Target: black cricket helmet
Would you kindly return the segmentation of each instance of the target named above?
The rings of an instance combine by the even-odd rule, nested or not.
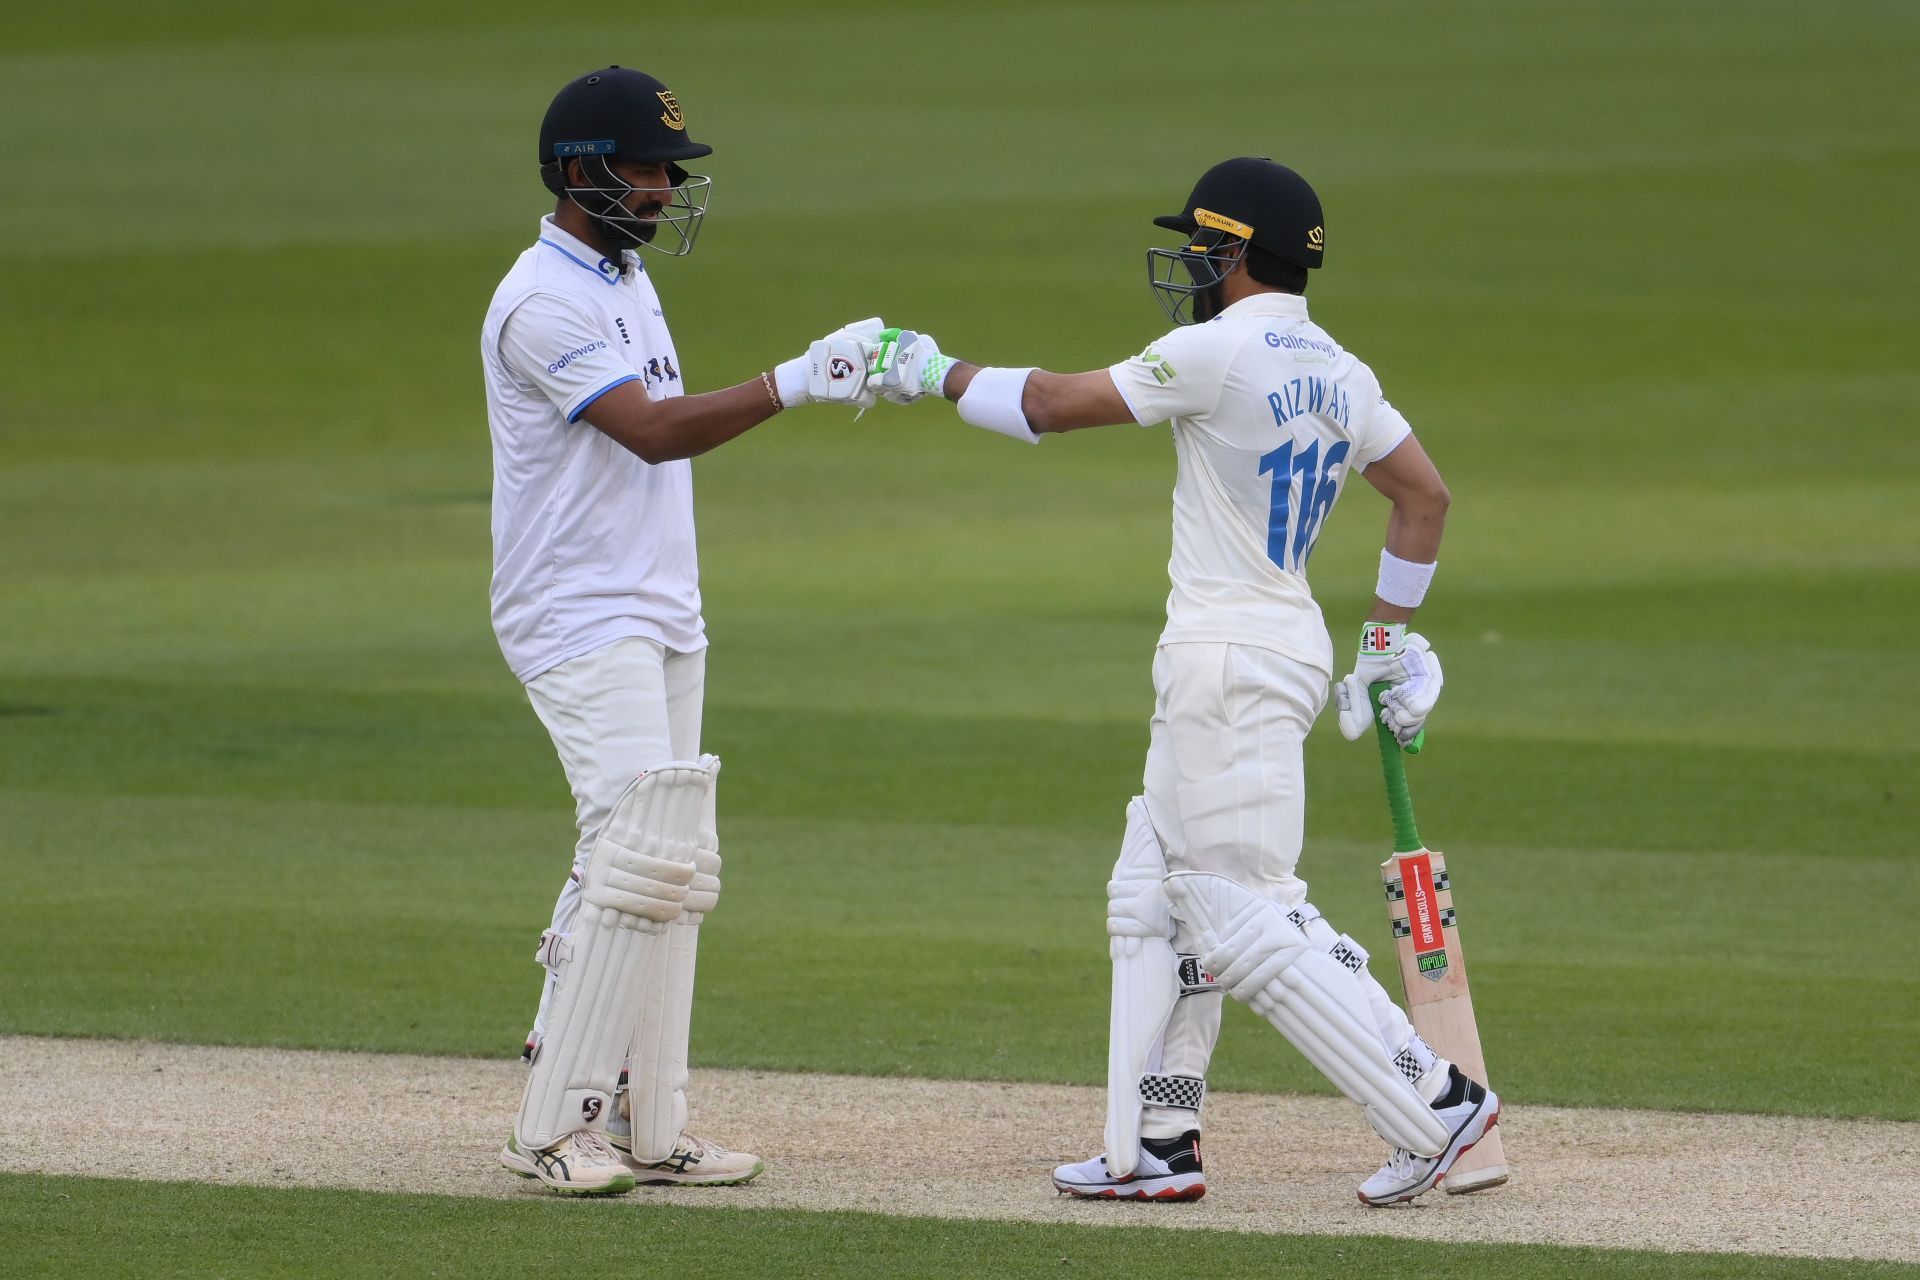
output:
[[[704,215],[711,179],[690,174],[678,162],[711,155],[712,148],[690,138],[680,102],[662,82],[639,71],[613,66],[576,78],[560,90],[545,113],[540,132],[540,171],[548,190],[579,205],[618,246],[646,246],[674,257],[690,252]],[[620,178],[611,165],[615,160],[666,164],[671,186],[657,190],[659,210],[653,218],[630,213],[624,202],[638,190]],[[569,185],[568,172],[570,160],[578,160],[587,185]],[[662,227],[676,235],[671,248],[654,242]]]
[[[1296,172],[1265,157],[1237,157],[1212,166],[1196,183],[1182,213],[1154,218],[1155,225],[1183,233],[1189,242],[1179,249],[1148,249],[1149,282],[1171,319],[1181,325],[1207,320],[1219,311],[1220,285],[1245,255],[1249,243],[1299,267],[1317,270],[1323,263],[1324,229],[1320,201],[1310,185]]]

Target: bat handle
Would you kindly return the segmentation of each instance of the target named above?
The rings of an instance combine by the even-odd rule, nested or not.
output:
[[[1415,852],[1425,847],[1418,832],[1400,745],[1392,732],[1378,718],[1381,695],[1390,687],[1385,681],[1370,686],[1370,698],[1375,710],[1375,729],[1381,756],[1389,809],[1394,827],[1396,852]],[[1420,740],[1408,748],[1409,754],[1416,750]]]

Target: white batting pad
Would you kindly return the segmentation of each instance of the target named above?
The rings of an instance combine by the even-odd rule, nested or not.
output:
[[[700,758],[712,778],[692,832],[694,871],[682,914],[667,930],[663,964],[645,979],[645,992],[629,1052],[629,1107],[632,1123],[632,1150],[637,1160],[653,1164],[668,1159],[687,1121],[688,1052],[699,927],[706,914],[716,907],[720,888],[716,807],[719,758],[709,754]]]
[[[1406,1014],[1373,976],[1367,964],[1369,953],[1351,935],[1338,934],[1317,908],[1310,903],[1303,903],[1284,910],[1287,916],[1307,937],[1317,950],[1327,954],[1352,972],[1366,993],[1382,1043],[1391,1057],[1412,1050],[1416,1059],[1432,1067],[1432,1055],[1423,1048],[1413,1049],[1418,1039]]]
[[[1105,1144],[1108,1168],[1116,1178],[1133,1173],[1138,1161],[1143,1100],[1139,1089],[1180,993],[1178,962],[1172,943],[1172,917],[1163,884],[1167,872],[1163,851],[1151,824],[1143,797],[1136,797],[1129,803],[1123,845],[1107,889],[1109,898],[1107,927],[1112,965],[1107,1113]]]
[[[1206,946],[1205,965],[1228,992],[1258,1012],[1349,1098],[1363,1105],[1370,1123],[1390,1144],[1427,1157],[1437,1156],[1450,1142],[1449,1130],[1389,1057],[1381,1040],[1365,990],[1350,970],[1315,947],[1280,908],[1223,876],[1179,871],[1166,878],[1165,889],[1175,912]]]
[[[695,871],[694,836],[704,799],[712,784],[712,770],[703,762],[670,762],[644,772],[615,803],[581,874],[581,908],[571,933],[543,937],[540,957],[556,978],[543,1037],[534,1056],[515,1129],[516,1139],[525,1150],[544,1149],[576,1129],[604,1129],[623,1059],[628,1051],[648,974],[664,969],[668,925],[681,914]]]

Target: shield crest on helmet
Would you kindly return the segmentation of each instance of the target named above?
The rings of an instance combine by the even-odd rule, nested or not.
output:
[[[684,131],[686,127],[681,107],[671,90],[660,90],[656,93],[666,110],[660,118],[662,123],[675,130]]]

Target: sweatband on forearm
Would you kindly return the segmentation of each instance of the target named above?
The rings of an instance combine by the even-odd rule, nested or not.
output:
[[[1422,602],[1437,568],[1437,562],[1422,564],[1402,560],[1383,548],[1381,553],[1376,592],[1378,598],[1390,604],[1407,608],[1417,608]]]
[[[1036,445],[1040,437],[1031,429],[1022,406],[1024,388],[1034,368],[985,367],[978,370],[956,406],[962,419],[970,424]]]

